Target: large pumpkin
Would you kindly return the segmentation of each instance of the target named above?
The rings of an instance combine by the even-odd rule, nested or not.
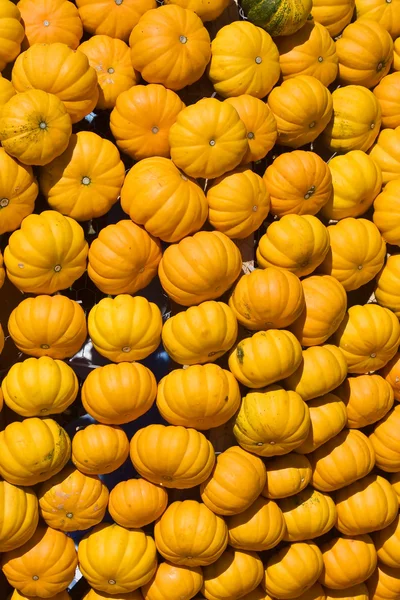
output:
[[[22,164],[12,157],[2,148],[0,148],[0,234],[17,229],[24,218],[33,212],[36,198],[38,194],[38,186],[31,167]]]
[[[263,565],[259,556],[254,552],[248,552],[237,550],[229,547],[216,562],[204,568],[204,580],[202,592],[208,600],[226,600],[236,597],[242,597],[256,588],[261,582],[263,575]]]
[[[324,568],[319,579],[320,584],[332,589],[344,589],[349,588],[365,581],[371,576],[377,565],[377,555],[372,538],[368,535],[364,534],[359,536],[351,536],[336,537],[322,545],[321,548],[324,564]]]
[[[0,480],[0,551],[3,553],[16,549],[26,543],[33,535],[37,527],[39,518],[38,505],[38,500],[33,490],[29,488],[16,486],[4,480]]]
[[[356,0],[356,14],[358,20],[370,19],[379,23],[387,30],[394,40],[400,36],[400,25],[399,20],[400,16],[398,3],[379,0]]]
[[[400,265],[399,258],[396,254],[388,257],[385,265],[376,278],[375,298],[380,305],[393,311],[398,318],[400,315],[400,300],[396,289],[398,284],[400,273],[399,274]]]
[[[303,26],[309,16],[312,6],[311,0],[301,0],[301,2],[295,2],[292,0],[282,0],[273,6],[267,0],[243,0],[242,5],[245,12],[249,20],[268,31],[273,36],[286,35],[290,35],[294,33]]]
[[[394,393],[394,397],[396,401],[400,401],[400,354],[397,352],[389,362],[385,366],[378,374],[382,375],[392,388]]]
[[[393,406],[394,399],[394,395],[392,387],[384,378],[376,374],[371,375],[362,375],[347,378],[335,393],[342,399],[346,406],[347,420],[347,427],[360,429],[378,421],[384,417]]]
[[[91,424],[86,427],[77,431],[72,442],[72,461],[78,470],[88,475],[101,475],[113,472],[123,464],[129,455],[129,441],[124,431],[119,427],[100,424]]]
[[[167,507],[168,501],[168,496],[167,492],[163,487],[155,485],[144,479],[138,478],[121,481],[112,489],[109,499],[109,505],[108,509],[113,520],[121,526],[129,529],[134,528],[143,527],[153,522],[161,516]]]
[[[313,399],[307,403],[311,420],[309,432],[307,437],[303,444],[295,449],[295,452],[302,454],[308,454],[325,444],[331,439],[336,437],[345,426],[347,420],[346,405],[341,401],[336,388],[334,393],[328,393]]]
[[[200,567],[188,567],[176,565],[168,562],[163,562],[158,567],[156,572],[151,580],[141,588],[144,600],[158,600],[164,597],[172,597],[179,594],[180,598],[193,598],[193,595],[200,591],[203,581],[202,571]]]
[[[379,563],[376,569],[367,583],[369,595],[368,597],[372,600],[396,600],[400,593],[400,569],[396,569],[388,567],[383,564]]]
[[[21,21],[21,14],[18,8],[10,0],[3,0],[1,4],[0,13],[0,72],[4,70],[5,66],[16,58],[20,52],[21,46],[24,36],[24,28],[20,21]]]
[[[204,0],[165,0],[163,4],[174,4],[193,11],[204,21],[202,22],[212,21],[218,18],[229,5],[229,0],[214,0],[213,3],[205,3]]]
[[[397,433],[400,422],[400,405],[396,404],[395,408],[390,412],[380,421],[376,425],[373,432],[370,436],[370,440],[375,451],[376,457],[376,465],[382,470],[388,472],[400,472],[400,444]]]
[[[282,540],[286,532],[285,520],[277,503],[260,496],[249,508],[239,514],[230,516],[227,520],[229,545],[236,549],[248,551],[264,551],[274,547]]]
[[[306,457],[295,453],[291,453],[285,455],[277,456],[270,458],[266,463],[266,471],[267,475],[265,487],[262,491],[262,495],[271,499],[276,499],[285,498],[299,493],[310,483],[312,472],[310,463]]]
[[[77,7],[73,3],[66,0],[19,0],[18,7],[23,20],[25,31],[25,37],[23,43],[23,47],[28,47],[37,43],[47,43],[60,42],[65,44],[73,49],[77,48],[83,33],[83,28]]]
[[[279,506],[282,512],[286,528],[286,533],[283,539],[290,542],[295,542],[313,539],[325,534],[333,528],[335,524],[337,515],[334,501],[330,496],[313,489],[312,487],[308,487],[297,494],[279,501]]]
[[[384,185],[391,181],[399,178],[400,174],[400,126],[395,129],[385,129],[381,131],[375,145],[373,147],[370,154],[373,159],[381,169],[382,173],[382,180]],[[388,191],[391,195],[395,186],[391,186]],[[386,187],[382,193],[382,197],[386,198]]]
[[[380,105],[382,113],[382,127],[393,129],[400,125],[400,104],[398,99],[398,95],[400,87],[400,73],[396,72],[386,76],[383,78],[373,91]]]
[[[399,541],[400,532],[399,521],[400,517],[398,515],[395,520],[386,528],[372,534],[372,536],[375,546],[377,552],[378,558],[383,564],[392,568],[400,568],[400,554],[399,550],[400,546],[400,539]]]
[[[319,23],[326,27],[329,33],[333,38],[337,37],[350,22],[353,16],[355,4],[355,0],[313,0],[313,3],[311,13],[314,21]]]

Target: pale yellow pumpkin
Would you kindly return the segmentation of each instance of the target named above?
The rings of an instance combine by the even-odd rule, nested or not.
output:
[[[297,494],[281,500],[278,503],[283,515],[284,521],[286,525],[286,532],[283,539],[289,542],[296,542],[313,539],[325,534],[333,528],[337,519],[335,504],[332,498],[328,495],[314,489],[310,486]]]

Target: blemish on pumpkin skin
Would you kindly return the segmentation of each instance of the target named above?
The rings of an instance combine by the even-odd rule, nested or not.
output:
[[[243,364],[244,358],[244,353],[243,348],[239,345],[236,350],[236,352],[237,358],[240,364]]]

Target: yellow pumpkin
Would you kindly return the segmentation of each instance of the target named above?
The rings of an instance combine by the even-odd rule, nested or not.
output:
[[[367,585],[364,582],[355,586],[341,590],[327,588],[323,588],[325,593],[324,599],[327,600],[369,600],[369,597]]]
[[[28,597],[21,593],[16,589],[14,589],[13,593],[9,596],[9,600],[24,600],[28,598],[30,600],[38,600],[38,596],[30,596]],[[71,597],[66,590],[64,590],[52,596],[51,595],[52,600],[71,600]],[[132,599],[135,600],[137,599]]]
[[[398,99],[398,95],[400,87],[400,73],[396,72],[385,76],[375,88],[373,92],[377,98],[381,108],[382,116],[382,127],[393,129],[400,125],[400,103]]]
[[[259,556],[254,552],[249,552],[228,548],[217,561],[212,564],[205,567],[203,571],[204,579],[202,590],[203,595],[209,600],[229,600],[234,597],[239,598],[252,591],[260,584],[263,577],[263,565]]]
[[[311,14],[315,22],[319,23],[326,27],[330,35],[334,38],[339,35],[352,19],[355,5],[355,0],[313,0],[313,4]]]
[[[347,378],[339,388],[335,392],[343,401],[346,407],[347,421],[347,427],[358,429],[365,427],[383,418],[389,411],[392,407],[394,402],[394,395],[392,387],[384,378],[376,374],[371,375],[362,375]]]
[[[227,518],[229,545],[236,549],[248,551],[264,551],[274,547],[283,539],[286,532],[285,520],[277,503],[260,496],[249,508],[239,514],[233,515]]]
[[[129,442],[125,433],[120,427],[100,424],[91,424],[86,427],[77,431],[72,441],[72,461],[78,470],[88,475],[101,475],[110,473],[121,467],[128,457],[129,453]]]
[[[400,126],[395,129],[386,129],[382,130],[375,144],[371,150],[370,155],[378,166],[381,168],[383,185],[385,186],[387,183],[399,178],[400,174]],[[386,194],[386,186],[382,193],[382,194]],[[391,193],[395,186],[389,188]]]
[[[34,211],[35,201],[38,194],[38,186],[31,167],[20,163],[6,152],[2,147],[0,150],[0,234],[7,232],[16,230],[20,225],[23,219]]]
[[[395,71],[399,71],[400,69],[400,41],[398,37],[394,42],[394,51],[393,70]]]
[[[398,296],[396,287],[399,279],[399,271],[400,265],[399,260],[400,256],[393,255],[388,257],[387,261],[378,275],[376,281],[375,297],[379,305],[389,309],[394,312],[397,317],[400,317],[400,300]]]
[[[364,534],[357,536],[348,536],[336,537],[320,546],[324,563],[324,568],[319,579],[321,584],[331,589],[338,589],[343,590],[359,584],[365,581],[371,576],[375,569],[377,564],[377,553],[375,549],[373,541],[369,535]]]
[[[3,553],[13,550],[25,544],[33,535],[37,527],[39,519],[38,504],[37,498],[33,490],[27,487],[20,487],[0,479],[0,551]]]
[[[36,43],[44,43],[61,42],[66,44],[73,49],[76,49],[83,34],[83,28],[77,7],[71,2],[64,0],[18,0],[18,6],[23,20],[25,31],[25,36],[22,46],[24,49]]]
[[[203,581],[202,571],[200,567],[188,567],[177,565],[167,562],[163,562],[158,567],[156,572],[151,580],[141,588],[144,600],[160,600],[160,598],[171,597],[179,594],[181,598],[192,598],[194,594],[200,591]]]
[[[295,453],[308,454],[325,444],[331,439],[336,437],[343,429],[346,425],[347,417],[346,407],[344,403],[340,398],[336,388],[334,393],[328,393],[313,399],[307,403],[311,422],[308,436],[302,445],[295,449]]]
[[[394,409],[387,414],[375,427],[373,432],[370,436],[370,441],[375,451],[376,457],[376,465],[382,470],[388,472],[396,472],[400,471],[400,444],[398,440],[397,431],[398,425],[400,421],[400,405],[397,404]]]
[[[400,593],[400,569],[396,569],[388,567],[379,563],[376,569],[367,583],[369,595],[368,597],[372,600],[396,600]]]
[[[0,115],[4,105],[16,94],[16,92],[11,82],[0,74]]]
[[[212,21],[218,18],[229,5],[229,0],[215,0],[211,3],[206,2],[203,0],[165,0],[164,4],[174,4],[193,11],[204,21],[202,22]]]
[[[306,457],[295,453],[291,453],[286,455],[276,456],[268,459],[266,463],[266,470],[267,476],[265,486],[261,493],[265,498],[276,499],[285,498],[299,493],[310,483],[312,472],[310,463]]]
[[[391,473],[389,476],[389,480],[395,493],[397,495],[399,502],[399,506],[400,504],[400,474],[398,473]]]
[[[400,375],[399,371],[400,363],[400,354],[397,352],[389,362],[385,366],[379,373],[390,385],[393,390],[395,400],[400,402]]]
[[[391,3],[386,0],[356,0],[356,12],[357,20],[365,19],[369,19],[379,22],[389,33],[395,40],[400,34],[400,24],[399,20],[400,16],[398,3],[396,2]]]
[[[18,8],[15,4],[8,0],[2,0],[0,8],[0,71],[3,71],[6,65],[14,60],[20,52],[22,42],[25,34],[24,32],[24,28],[21,22],[21,14]]]
[[[152,523],[162,515],[167,508],[168,500],[168,494],[166,489],[160,486],[155,485],[144,479],[138,478],[120,481],[110,492],[108,509],[113,520],[120,525],[128,529],[142,527]]]
[[[385,565],[392,568],[400,568],[400,556],[399,547],[400,549],[399,537],[400,533],[399,522],[400,517],[398,515],[395,520],[386,528],[372,534],[373,540],[379,560]]]
[[[308,487],[297,494],[279,501],[279,506],[282,512],[286,528],[286,532],[283,539],[289,542],[296,542],[313,539],[325,534],[333,528],[335,524],[337,515],[334,501],[330,496],[313,489],[312,487]]]

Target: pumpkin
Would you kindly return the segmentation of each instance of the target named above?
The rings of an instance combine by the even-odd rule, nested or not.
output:
[[[282,540],[286,532],[285,520],[277,503],[260,496],[248,509],[239,514],[233,515],[227,518],[229,545],[234,548],[247,551],[264,551],[274,547]]]
[[[150,235],[142,228],[129,220],[121,220],[115,224],[111,224],[101,230],[97,238],[91,244],[88,256],[88,274],[90,278],[100,290],[107,294],[132,294],[146,287],[156,275],[158,266],[162,254],[159,240]]]
[[[205,567],[203,572],[204,580],[202,591],[203,595],[209,600],[228,600],[235,597],[242,597],[256,588],[261,582],[263,575],[263,565],[259,556],[254,552],[249,552],[241,551],[236,549],[228,548],[217,561],[212,564]]]
[[[389,474],[389,480],[391,484],[393,489],[399,500],[399,505],[400,503],[400,477],[399,473],[393,473]]]
[[[311,423],[307,438],[302,445],[296,448],[295,452],[302,454],[308,454],[325,444],[340,433],[346,425],[347,417],[346,407],[340,398],[337,387],[334,393],[328,393],[313,399],[307,403],[309,410]]]
[[[37,527],[39,518],[38,505],[37,497],[31,488],[15,486],[6,481],[0,480],[0,551],[3,553],[16,549],[26,543],[33,535]]]
[[[320,584],[332,589],[346,589],[352,587],[365,581],[371,576],[375,569],[377,564],[377,554],[372,540],[369,535],[365,535],[336,537],[320,546],[324,563],[324,568],[319,579]]]
[[[0,251],[0,290],[3,285],[5,280],[5,270],[3,266],[3,256]]]
[[[0,132],[0,140],[5,151],[25,164],[32,165],[43,165],[50,162],[67,148],[72,129],[70,117],[64,105],[57,96],[38,89],[32,89],[13,96],[2,109],[2,126]]]
[[[400,405],[397,404],[393,410],[387,413],[385,417],[380,421],[376,425],[373,432],[370,436],[370,441],[375,451],[376,457],[376,465],[382,470],[388,472],[396,472],[400,471],[400,444],[398,439],[397,430],[400,419]]]
[[[303,351],[303,361],[294,373],[284,380],[283,384],[286,389],[296,391],[305,402],[312,399],[327,393],[333,390],[341,384],[347,375],[347,366],[345,357],[339,348],[331,344],[310,347]]]
[[[16,93],[16,92],[11,82],[0,74],[0,114],[3,107]]]
[[[158,567],[156,572],[151,580],[141,588],[143,596],[145,600],[159,600],[166,597],[172,597],[178,594],[182,600],[189,600],[193,595],[200,591],[203,581],[202,571],[200,567],[188,567],[176,565],[166,562],[162,562]]]
[[[125,169],[117,149],[114,144],[92,132],[82,131],[72,135],[67,148],[63,154],[55,159],[40,170],[40,188],[51,208],[79,221],[84,221],[104,215],[118,200],[125,174]]]
[[[383,266],[386,254],[386,245],[374,223],[366,219],[356,219],[351,216],[340,221],[335,225],[329,225],[328,230],[331,247],[319,268],[320,272],[333,276],[341,283],[346,291],[351,291],[359,288],[373,279]]]
[[[310,483],[312,473],[310,463],[306,457],[298,454],[291,453],[286,455],[276,456],[268,459],[266,466],[267,477],[265,486],[261,493],[265,498],[276,499],[285,498],[299,493]]]
[[[21,362],[15,363],[10,369],[2,382],[2,390],[5,402],[11,410],[24,417],[43,416],[62,413],[73,403],[77,396],[79,388],[78,380],[72,368],[63,361],[43,356],[39,358],[29,358]]]
[[[249,453],[237,446],[232,446],[217,456],[216,462],[213,473],[200,487],[202,501],[216,514],[229,516],[242,513],[252,505],[264,488],[266,480],[266,467],[260,458]]]
[[[308,408],[299,395],[292,391],[287,392],[278,385],[271,385],[263,390],[248,393],[244,398],[234,426],[234,433],[238,442],[245,450],[261,456],[271,456],[286,454],[304,442],[307,436],[310,425],[310,420]]]
[[[229,173],[219,178],[207,189],[208,215],[209,222],[215,229],[231,238],[244,239],[260,227],[268,215],[270,206],[270,198],[263,180],[259,175],[249,169],[241,169]]]
[[[353,150],[344,155],[338,155],[332,158],[329,163],[333,187],[333,196],[322,209],[321,214],[328,219],[338,220],[348,217],[358,217],[362,215],[370,208],[382,188],[382,176],[380,168],[369,155],[359,150]]]
[[[73,579],[77,565],[77,558],[74,541],[63,533],[49,527],[39,526],[29,541],[19,548],[3,554],[1,562],[2,570],[10,584],[25,596],[38,596],[42,598],[49,598],[65,590]]]
[[[203,430],[217,427],[227,422],[238,411],[241,401],[241,396],[238,384],[234,376],[228,371],[214,364],[190,366],[186,369],[175,369],[162,378],[158,385],[157,398],[157,406],[162,417],[171,424]]]
[[[48,526],[66,532],[85,530],[101,522],[107,509],[109,493],[107,488],[97,476],[88,476],[70,466],[65,469],[41,485],[38,492],[40,511],[41,516]]]
[[[400,126],[395,129],[385,129],[381,131],[376,143],[372,149],[370,155],[376,163],[381,168],[382,174],[382,179],[384,186],[389,182],[399,177],[400,173]],[[386,194],[386,186],[382,193],[382,194]],[[390,193],[393,191],[393,185],[390,189]]]
[[[270,596],[265,592],[261,586],[256,587],[253,591],[246,595],[241,597],[241,600],[271,600]],[[197,598],[195,599],[199,598],[201,597],[195,597]]]
[[[390,2],[379,0],[356,0],[356,11],[357,19],[360,20],[368,19],[376,21],[384,27],[395,40],[400,35],[400,30],[399,21],[400,15],[397,1],[392,4]]]
[[[399,525],[400,516],[397,516],[395,520],[386,528],[372,534],[373,540],[379,560],[385,565],[392,568],[400,568],[399,537],[400,532]]]
[[[345,318],[333,337],[344,355],[347,362],[349,373],[363,373],[380,369],[393,357],[399,344],[400,334],[400,328],[398,320],[391,311],[375,304],[368,304],[364,306],[356,305],[350,308]]]
[[[194,306],[169,318],[164,324],[162,331],[162,340],[165,349],[172,359],[179,364],[187,365],[202,364],[209,362],[213,362],[228,351],[236,341],[238,328],[236,318],[232,309],[223,302],[208,301],[202,303],[198,306]]]
[[[112,0],[77,0],[78,11],[85,30],[91,34],[101,34],[127,41],[133,28],[138,22],[143,14],[149,10],[154,9],[157,5],[155,0],[127,0],[116,2]]]
[[[238,381],[249,388],[262,388],[278,381],[292,374],[302,362],[302,349],[300,344],[293,334],[288,331],[270,330],[257,332],[250,338],[246,338],[239,342],[231,352],[229,358],[229,368]]]
[[[291,214],[304,215],[315,215],[326,203],[331,201],[333,194],[332,179],[328,165],[314,152],[296,150],[291,152],[280,154],[266,170],[264,176],[265,184],[271,200],[271,213],[280,217]]]
[[[313,539],[326,533],[334,527],[336,520],[336,510],[334,501],[331,497],[316,490],[311,487],[308,487],[297,494],[279,501],[279,508],[281,509],[286,527],[286,532],[283,539],[290,542],[296,542]]]
[[[200,484],[209,477],[214,465],[215,459],[213,447],[203,434],[193,429],[189,429],[179,426],[168,426],[153,424],[138,430],[133,437],[130,444],[130,456],[134,467],[141,476],[156,484],[161,484],[168,488],[187,489]]]
[[[400,41],[398,37],[394,42],[394,58],[392,66],[394,71],[399,71],[400,69]]]
[[[353,16],[355,4],[355,0],[313,0],[311,14],[315,22],[319,23],[326,27],[329,33],[333,38],[337,37],[350,22]]]
[[[36,198],[38,194],[38,187],[31,167],[21,164],[15,159],[7,154],[3,148],[0,149],[0,234],[17,229],[24,218],[33,212]]]
[[[120,427],[100,424],[91,424],[84,428],[77,431],[72,441],[72,461],[78,470],[88,475],[95,475],[111,473],[120,467],[125,461],[129,454],[129,442],[125,433]]]
[[[215,98],[202,98],[198,102],[183,109],[179,114],[176,121],[170,128],[169,141],[171,148],[171,157],[177,167],[183,170],[187,175],[197,178],[215,178],[238,166],[249,149],[246,127],[236,110],[231,104],[219,101]]]
[[[153,156],[170,157],[170,146],[168,137],[171,126],[176,122],[178,114],[186,107],[177,94],[161,85],[151,84],[146,86],[142,85],[136,85],[126,91],[120,93],[110,117],[110,128],[120,150],[136,160],[140,160]]]
[[[400,593],[400,569],[394,569],[379,563],[376,569],[367,583],[370,600],[396,600],[396,599]]]
[[[322,25],[316,21],[309,20],[297,32],[290,36],[280,37],[275,40],[279,51],[279,59],[283,80],[289,79],[298,75],[306,75],[315,77],[319,80],[326,86],[330,85],[336,78],[338,73],[338,57],[336,53],[336,46],[330,35],[329,31]]]
[[[4,255],[4,260],[9,280],[21,291],[39,294],[50,294],[69,287],[85,272],[88,248],[83,229],[76,221],[57,212],[48,210],[38,215],[34,214],[27,216],[23,221],[20,229],[11,234]]]
[[[323,560],[322,555],[318,547],[311,541],[306,542],[297,542],[284,546],[269,559],[266,565],[263,586],[270,595],[278,599],[287,599],[296,598],[314,585],[318,579],[323,569]]]
[[[150,355],[159,346],[162,326],[162,317],[159,309],[155,304],[140,296],[131,296],[124,294],[111,298],[104,298],[90,310],[88,318],[89,335],[96,350],[103,356],[116,363],[140,360]]]
[[[273,6],[266,0],[242,0],[242,6],[249,20],[259,26],[263,28],[274,37],[281,35],[290,35],[294,33],[303,26],[309,16],[312,6],[311,0],[301,0],[301,2],[295,2],[292,0],[280,0],[277,4]]]
[[[0,71],[3,71],[6,65],[14,60],[20,52],[21,47],[21,43],[24,37],[24,28],[20,21],[21,19],[21,14],[18,8],[10,0],[3,0],[1,4],[0,13]]]
[[[182,7],[193,11],[204,21],[202,22],[213,21],[219,17],[229,5],[229,0],[214,0],[212,4],[204,1],[205,0],[165,0],[165,4],[169,4],[178,5]]]
[[[341,590],[334,589],[324,588],[325,596],[324,595],[325,600],[334,600],[338,599],[343,600],[368,600],[369,598],[368,589],[366,584],[362,583],[355,586]]]
[[[109,512],[115,522],[120,525],[129,529],[143,527],[153,522],[161,516],[167,507],[168,499],[167,491],[163,487],[157,486],[144,479],[139,478],[121,481],[112,489],[109,499]]]
[[[61,359],[72,356],[78,352],[86,339],[87,334],[85,314],[78,303],[62,295],[50,296],[43,295],[35,298],[25,298],[12,312],[8,321],[8,331],[16,346],[25,354],[37,357],[46,356],[56,359]]]
[[[116,594],[107,593],[98,591],[92,588],[90,588],[88,592],[82,597],[82,600],[136,600],[143,600],[143,596],[139,588],[131,592]]]
[[[345,535],[359,535],[384,529],[394,521],[398,513],[398,502],[396,494],[389,482],[379,475],[371,474],[336,492],[335,499],[338,517],[336,528]]]
[[[154,540],[140,529],[126,529],[114,523],[110,524],[103,523],[96,526],[80,541],[78,549],[79,568],[90,585],[97,591],[105,592],[117,598],[117,594],[131,592],[150,581],[156,570],[157,566],[156,549]]]
[[[121,191],[121,206],[134,222],[145,227],[148,233],[167,242],[178,242],[183,238],[201,229],[207,217],[208,206],[204,193],[200,186],[177,169],[171,160],[161,157],[154,157],[140,160],[128,173]]]
[[[400,358],[400,354],[397,352],[393,357],[383,368],[379,373],[389,383],[393,390],[394,394],[394,398],[396,401],[400,401],[400,384],[399,386],[400,379],[400,375],[399,370],[400,364],[399,360]]]
[[[51,597],[52,599],[53,600],[71,600],[71,597],[65,589],[57,594]],[[14,589],[12,594],[9,597],[10,600],[25,600],[27,597],[18,591],[19,590]],[[39,598],[37,597],[30,597],[30,600],[36,600]]]
[[[77,7],[73,3],[66,0],[18,0],[18,8],[24,23],[25,33],[25,37],[23,41],[23,47],[28,47],[38,43],[48,43],[61,42],[73,49],[77,48],[83,33],[83,28]]]
[[[371,375],[362,375],[347,378],[339,388],[335,392],[343,401],[346,405],[347,419],[347,427],[359,429],[370,425],[383,418],[393,406],[394,398],[393,390],[390,384],[384,378],[376,374]]]
[[[249,21],[234,21],[220,29],[211,44],[211,59],[208,71],[208,75],[217,93],[223,97],[239,96],[243,94],[248,94],[257,98],[264,98],[271,90],[277,82],[280,76],[279,53],[277,48],[270,35],[260,28],[255,26]]]
[[[311,215],[297,215],[289,214],[274,222],[269,225],[266,232],[260,239],[256,253],[257,261],[260,267],[264,268],[273,266],[282,269],[290,271],[300,277],[307,275],[313,272],[324,259],[328,252],[330,245],[328,230],[319,219]],[[292,243],[287,242],[292,239]]]
[[[396,72],[385,76],[375,88],[373,92],[377,98],[381,108],[382,116],[382,127],[393,129],[400,125],[400,104],[398,99],[398,95],[400,87],[400,73]]]
[[[268,152],[272,149],[276,141],[277,135],[277,127],[276,120],[274,116],[266,103],[259,99],[249,94],[244,94],[228,98],[224,101],[235,108],[246,127],[248,143],[248,149],[242,160],[242,164],[246,165],[250,162],[259,160],[265,157]]]
[[[307,589],[304,593],[299,596],[297,596],[297,600],[325,600],[325,592],[321,585],[317,581],[314,585]],[[267,595],[260,597],[260,600],[271,600],[270,596]],[[257,600],[257,598],[253,599]]]
[[[399,298],[396,292],[396,287],[398,283],[400,263],[399,262],[400,256],[393,255],[388,257],[386,262],[376,279],[375,297],[379,305],[389,309],[394,312],[398,318],[400,315],[400,311]]]
[[[177,244],[169,246],[163,253],[158,269],[158,273],[162,287],[171,299],[180,305],[187,306],[198,304],[204,301],[216,299],[229,289],[238,277],[242,268],[242,257],[239,249],[226,235],[217,231],[208,232],[203,231],[195,234],[191,237],[187,237]]]
[[[291,324],[290,329],[298,339],[302,346],[313,346],[323,344],[337,329],[345,316],[347,305],[347,298],[346,293],[343,287],[335,278],[328,275],[321,276],[316,275],[307,278],[302,281],[302,285],[305,299],[305,307],[298,319]]]

